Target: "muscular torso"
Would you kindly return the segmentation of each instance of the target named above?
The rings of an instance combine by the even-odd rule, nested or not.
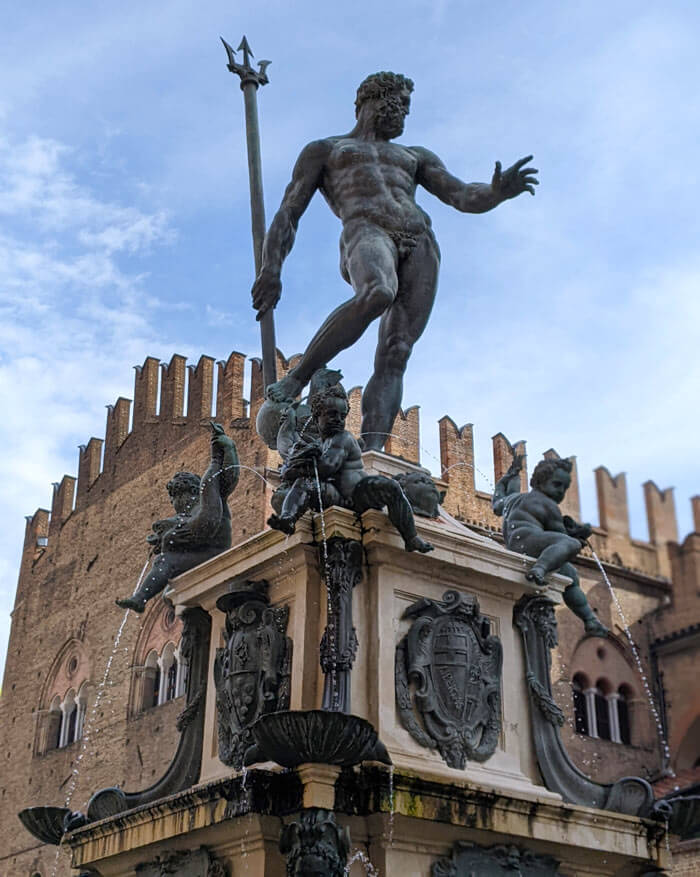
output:
[[[554,501],[537,490],[532,490],[528,493],[515,494],[506,498],[506,503],[504,513],[504,535],[520,527],[535,528],[541,530],[552,530],[565,532],[561,511]]]
[[[430,227],[430,219],[415,202],[416,178],[418,158],[411,149],[386,141],[368,141],[350,137],[336,137],[326,140],[330,150],[324,165],[320,188],[330,207],[346,226],[357,220],[368,221],[387,231],[416,235]]]
[[[323,455],[337,460],[340,464],[336,472],[327,479],[335,485],[343,498],[349,501],[356,485],[367,475],[363,467],[361,450],[357,441],[350,432],[344,430],[322,441]]]

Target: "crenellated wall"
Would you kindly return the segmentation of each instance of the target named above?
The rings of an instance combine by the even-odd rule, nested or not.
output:
[[[28,528],[25,549],[31,556],[43,548],[37,540],[48,538],[50,544],[73,511],[81,511],[119,486],[144,472],[172,450],[202,436],[204,426],[212,417],[226,426],[251,457],[247,463],[261,470],[277,468],[279,456],[265,447],[251,428],[264,397],[261,360],[252,358],[248,399],[244,387],[245,354],[235,351],[223,362],[203,354],[196,365],[188,365],[185,357],[175,353],[168,364],[149,356],[135,370],[133,401],[122,397],[108,407],[104,439],[93,437],[79,449],[77,478],[66,475],[55,485],[47,533],[46,513],[39,509],[37,523]],[[630,538],[626,474],[612,475],[604,465],[594,471],[599,517],[592,544],[604,560],[654,576],[669,577],[672,571],[666,545],[679,541],[673,489],[660,490],[652,480],[643,485],[650,538],[648,542]],[[445,507],[449,513],[470,524],[490,530],[500,530],[500,521],[491,511],[491,494],[476,489],[473,424],[460,427],[447,415],[438,423],[441,471],[432,473],[449,484]],[[420,411],[417,405],[399,411],[384,450],[412,462],[420,462]],[[492,437],[494,483],[508,470],[514,453],[527,454],[525,441],[511,444],[502,432]],[[562,505],[563,512],[580,520],[580,498],[576,457],[569,457],[573,465],[571,486]],[[349,390],[350,412],[347,425],[359,437],[361,418],[361,387]],[[277,351],[278,375],[283,375],[299,361],[299,354],[288,359]],[[692,499],[696,528],[700,527],[700,496]],[[527,461],[521,475],[521,489],[528,490]],[[559,456],[552,448],[542,453],[545,459]]]

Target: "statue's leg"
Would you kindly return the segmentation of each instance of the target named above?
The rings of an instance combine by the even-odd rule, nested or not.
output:
[[[556,532],[536,531],[529,541],[527,537],[522,552],[538,558],[535,563],[526,574],[526,578],[542,584],[547,573],[558,570],[577,555],[581,548],[580,542],[572,537]],[[518,531],[516,531],[516,540]]]
[[[123,609],[131,609],[140,614],[144,611],[147,601],[162,591],[172,577],[181,571],[178,563],[173,563],[173,558],[166,554],[157,554],[151,568],[136,592],[130,597],[118,599],[114,602]]]
[[[580,585],[579,577],[575,568],[571,563],[565,563],[558,571],[571,578],[573,583],[565,589],[563,597],[566,604],[584,623],[585,631],[589,634],[604,637],[608,635],[609,631],[599,620],[593,611]]]
[[[395,302],[382,318],[379,330],[378,344],[374,362],[374,372],[363,393],[362,402],[363,416],[361,434],[366,448],[381,450],[385,444],[401,404],[403,389],[403,378],[413,346],[425,329],[431,312],[436,292],[440,259],[438,247],[431,235],[426,233],[420,237],[416,245],[398,268],[399,287]]]
[[[309,507],[311,495],[308,486],[307,479],[297,478],[285,497],[279,514],[274,514],[266,521],[270,527],[289,534],[294,532],[296,523]]]
[[[316,370],[325,365],[339,353],[356,342],[372,322],[390,307],[397,293],[398,281],[396,273],[397,255],[395,246],[385,232],[373,225],[364,222],[348,224],[343,232],[344,270],[356,294],[332,312],[311,341],[297,366],[267,391],[271,399],[280,396],[294,397],[308,383]]]
[[[352,504],[355,511],[360,514],[370,508],[380,509],[386,506],[389,519],[402,537],[407,551],[417,551],[424,553],[433,550],[434,546],[422,539],[417,534],[413,512],[409,502],[398,482],[384,476],[368,476],[358,483],[353,493]]]

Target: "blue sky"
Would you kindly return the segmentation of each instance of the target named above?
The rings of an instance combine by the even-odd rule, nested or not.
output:
[[[698,433],[700,286],[697,145],[700,140],[697,44],[700,14],[696,4],[580,3],[366,2],[348,4],[267,2],[253,4],[165,2],[36,3],[14,7],[0,27],[0,394],[2,406],[2,526],[0,530],[0,665],[9,628],[25,515],[51,504],[51,483],[77,470],[77,445],[104,433],[105,404],[132,393],[132,367],[149,355],[226,356],[233,348],[255,355],[260,341],[248,298],[253,277],[241,92],[226,68],[220,33],[235,46],[245,31],[257,57],[271,59],[270,84],[259,93],[267,221],[280,200],[296,155],[306,141],[351,128],[355,88],[366,74],[386,68],[412,76],[416,85],[403,143],[428,146],[466,181],[489,181],[496,158],[507,165],[532,151],[542,180],[536,198],[525,195],[483,216],[462,216],[423,192],[418,199],[431,215],[444,258],[439,293],[429,327],[415,350],[407,376],[404,404],[420,404],[426,465],[436,465],[438,417],[475,424],[479,469],[491,471],[490,436],[501,430],[513,440],[527,439],[531,461],[549,447],[578,456],[585,518],[597,522],[592,469],[601,464],[628,473],[633,535],[646,539],[641,482],[675,487],[681,537],[691,529],[688,498],[700,491]],[[338,222],[317,196],[302,221],[295,247],[285,266],[283,299],[277,311],[278,344],[287,355],[303,348],[324,315],[350,293],[338,274]],[[349,387],[367,381],[376,333],[371,328],[357,346],[337,359]]]

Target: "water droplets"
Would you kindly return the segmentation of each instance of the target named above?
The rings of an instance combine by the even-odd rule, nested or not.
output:
[[[676,777],[670,766],[670,749],[666,738],[661,720],[637,647],[630,630],[623,610],[618,597],[602,564],[596,552],[591,548],[592,556],[598,567],[608,588],[618,613],[637,668],[641,678],[642,684],[656,727],[663,754],[664,764],[672,777]]]
[[[314,458],[314,469],[321,526],[323,561],[322,577],[326,586],[327,604],[327,624],[326,629],[328,640],[330,687],[330,708],[333,712],[339,709],[339,698],[337,674],[337,653],[336,620],[333,604],[331,589],[327,573],[328,557],[327,540],[321,486],[317,463]]]
[[[345,875],[349,875],[353,864],[358,861],[362,863],[366,877],[379,877],[379,872],[374,866],[365,852],[361,850],[355,850],[345,866],[344,873]]]

